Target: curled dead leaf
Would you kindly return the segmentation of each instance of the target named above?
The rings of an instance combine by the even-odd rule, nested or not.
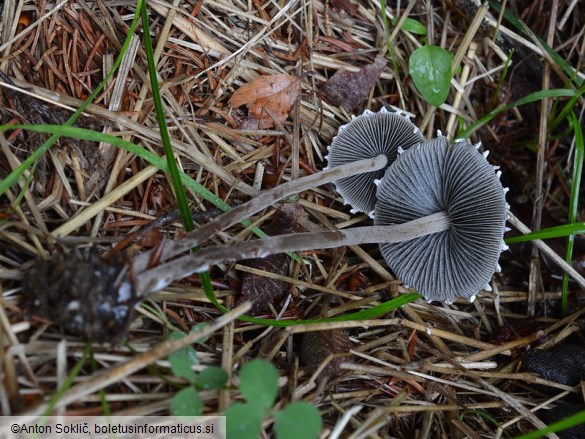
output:
[[[257,128],[262,129],[272,128],[275,124],[275,120],[282,124],[288,117],[290,112],[297,100],[300,92],[300,78],[285,74],[277,74],[275,75],[264,75],[257,78],[251,82],[244,85],[237,90],[230,99],[229,104],[232,107],[238,107],[243,105],[247,105],[249,110],[248,119],[244,124],[251,129]]]
[[[331,104],[337,106],[343,106],[347,112],[353,112],[361,106],[365,101],[372,88],[375,84],[386,65],[385,57],[377,56],[373,63],[363,68],[357,72],[351,72],[344,70],[337,71],[325,84],[321,89],[324,94],[325,100]]]
[[[242,296],[240,303],[246,300],[252,301],[251,315],[256,315],[267,309],[269,304],[279,300],[287,293],[288,284],[282,280],[274,279],[250,273],[243,273],[241,290]],[[264,230],[271,236],[298,232],[302,229],[299,224],[299,218],[307,215],[302,206],[294,204],[283,204],[275,214],[273,220]],[[264,258],[253,259],[243,262],[242,265],[281,275],[287,275],[289,267],[289,257],[284,253],[270,255]]]
[[[327,359],[329,355],[341,354],[348,352],[351,348],[351,342],[348,333],[341,329],[335,329],[331,330],[327,330],[303,333],[301,344],[300,358],[301,364],[305,366],[309,373],[314,373],[321,363]],[[336,377],[339,373],[341,364],[345,359],[339,355],[331,361],[324,370],[322,374],[322,379],[328,379]]]

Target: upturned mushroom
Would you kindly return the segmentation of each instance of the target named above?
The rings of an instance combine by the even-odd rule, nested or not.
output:
[[[507,211],[505,192],[499,180],[499,173],[486,161],[487,152],[481,155],[475,147],[463,140],[450,145],[445,137],[439,137],[403,152],[379,182],[374,220],[375,225],[403,224],[439,212],[445,212],[449,219],[449,228],[437,233],[398,243],[382,243],[379,248],[387,264],[402,281],[412,286],[427,298],[448,302],[458,297],[470,298],[482,289],[491,290],[489,282],[495,271],[499,271],[498,261],[501,251],[507,248],[503,241]]]
[[[205,271],[209,266],[222,262],[261,257],[277,253],[371,243],[381,244],[382,253],[399,278],[419,291],[429,300],[452,301],[458,297],[471,297],[486,286],[495,270],[501,249],[506,217],[505,192],[494,169],[474,147],[466,142],[460,142],[450,145],[444,137],[422,143],[401,154],[397,161],[387,171],[378,188],[375,221],[375,225],[346,230],[291,234],[240,243],[209,247],[197,253],[186,255],[142,273],[137,283],[138,291],[145,293],[163,288],[174,280],[195,272]],[[287,192],[276,189],[270,190],[272,203],[283,197]],[[404,243],[402,248],[386,247],[388,243]],[[391,191],[390,187],[409,188],[402,191]],[[324,184],[313,176],[311,184]],[[305,177],[296,181],[297,187],[302,187],[301,181],[310,177]],[[387,211],[400,210],[396,217]],[[243,212],[249,211],[245,204],[239,208]]]
[[[385,171],[396,159],[399,149],[406,150],[424,140],[422,133],[410,120],[406,113],[400,111],[390,112],[383,108],[377,113],[367,110],[361,115],[353,118],[348,124],[341,126],[328,149],[328,168],[332,168],[366,158],[373,158],[381,154],[385,155],[388,160],[386,167],[375,172],[355,174],[335,181],[336,190],[343,197],[344,202],[352,206],[352,213],[363,212],[370,214],[374,211],[376,200],[376,189],[374,181],[383,177]]]

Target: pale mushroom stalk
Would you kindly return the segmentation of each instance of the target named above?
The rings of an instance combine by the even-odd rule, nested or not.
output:
[[[387,164],[388,160],[384,154],[329,169],[288,182],[262,193],[248,202],[225,213],[187,234],[183,238],[166,243],[157,262],[163,262],[200,244],[209,239],[218,232],[225,230],[233,225],[243,221],[258,212],[274,204],[279,200],[296,193],[341,179],[350,176],[363,173],[373,172],[384,168]],[[132,268],[136,273],[140,273],[148,267],[150,261],[155,251],[148,251],[136,257]]]
[[[407,241],[431,234],[436,234],[449,228],[449,219],[444,211],[402,224],[382,226],[371,226],[359,227],[346,230],[288,234],[234,244],[225,244],[206,248],[198,252],[186,255],[143,272],[136,282],[135,289],[142,295],[157,291],[165,287],[174,281],[195,273],[205,271],[211,266],[219,263],[254,258],[259,258],[278,253],[311,250],[363,244],[399,242]]]
[[[507,206],[498,173],[473,146],[463,141],[450,145],[446,138],[440,137],[419,144],[402,153],[396,162],[388,168],[377,189],[374,226],[345,230],[295,234],[213,247],[169,261],[147,271],[134,270],[140,274],[135,285],[138,294],[142,295],[159,290],[174,281],[196,272],[205,271],[209,266],[222,262],[261,257],[277,253],[372,243],[378,243],[382,254],[388,265],[403,282],[413,287],[429,300],[452,301],[459,297],[471,298],[482,289],[490,289],[489,282],[494,272],[499,270],[498,261],[500,252],[506,248],[503,243]],[[360,161],[340,166],[282,185],[219,217],[183,239],[174,242],[170,248],[165,248],[164,257],[169,258],[208,239],[214,234],[291,194],[334,180],[362,172],[370,172],[386,163],[386,155],[381,155],[372,160]]]

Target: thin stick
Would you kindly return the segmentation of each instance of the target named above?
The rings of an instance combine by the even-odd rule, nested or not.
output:
[[[352,175],[368,172],[373,172],[383,168],[387,163],[387,158],[384,154],[371,159],[366,159],[333,168],[295,180],[290,181],[264,193],[244,204],[227,212],[188,234],[184,238],[167,243],[162,252],[159,260],[163,262],[178,254],[186,251],[209,239],[216,233],[224,230],[248,218],[252,215],[273,204],[279,200],[288,196],[316,186],[322,185]],[[137,257],[134,263],[134,271],[139,273],[145,270],[151,257],[152,250]]]
[[[293,251],[302,251],[368,243],[401,242],[446,230],[449,226],[449,220],[446,212],[440,212],[429,216],[405,223],[385,226],[378,226],[362,227],[341,231],[327,231],[312,233],[299,233],[283,235],[235,244],[227,244],[210,247],[196,253],[189,254],[144,272],[137,280],[136,289],[139,295],[158,291],[172,282],[197,272],[205,271],[211,265],[223,262],[262,257],[272,254]]]

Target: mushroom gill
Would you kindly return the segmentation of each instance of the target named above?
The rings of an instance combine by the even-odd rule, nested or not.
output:
[[[388,159],[387,167],[396,159],[399,148],[405,150],[424,140],[420,130],[411,122],[406,114],[402,112],[390,112],[383,108],[377,113],[367,110],[361,115],[353,118],[348,124],[341,126],[337,135],[333,140],[329,148],[328,161],[328,168],[331,168],[384,154]],[[335,184],[338,193],[343,197],[344,201],[352,206],[352,213],[359,212],[371,213],[374,209],[376,200],[376,189],[373,181],[380,178],[384,175],[385,168],[375,172],[357,174],[337,180]]]
[[[507,208],[505,193],[494,168],[474,146],[464,141],[459,141],[451,145],[444,136],[422,143],[402,153],[378,183],[377,198],[374,220],[376,225],[400,224],[440,212],[445,212],[449,219],[449,229],[403,242],[380,244],[381,252],[388,265],[403,282],[413,287],[428,299],[451,302],[458,297],[470,298],[483,289],[489,289],[489,282],[493,274],[498,268],[498,260],[502,250]]]

